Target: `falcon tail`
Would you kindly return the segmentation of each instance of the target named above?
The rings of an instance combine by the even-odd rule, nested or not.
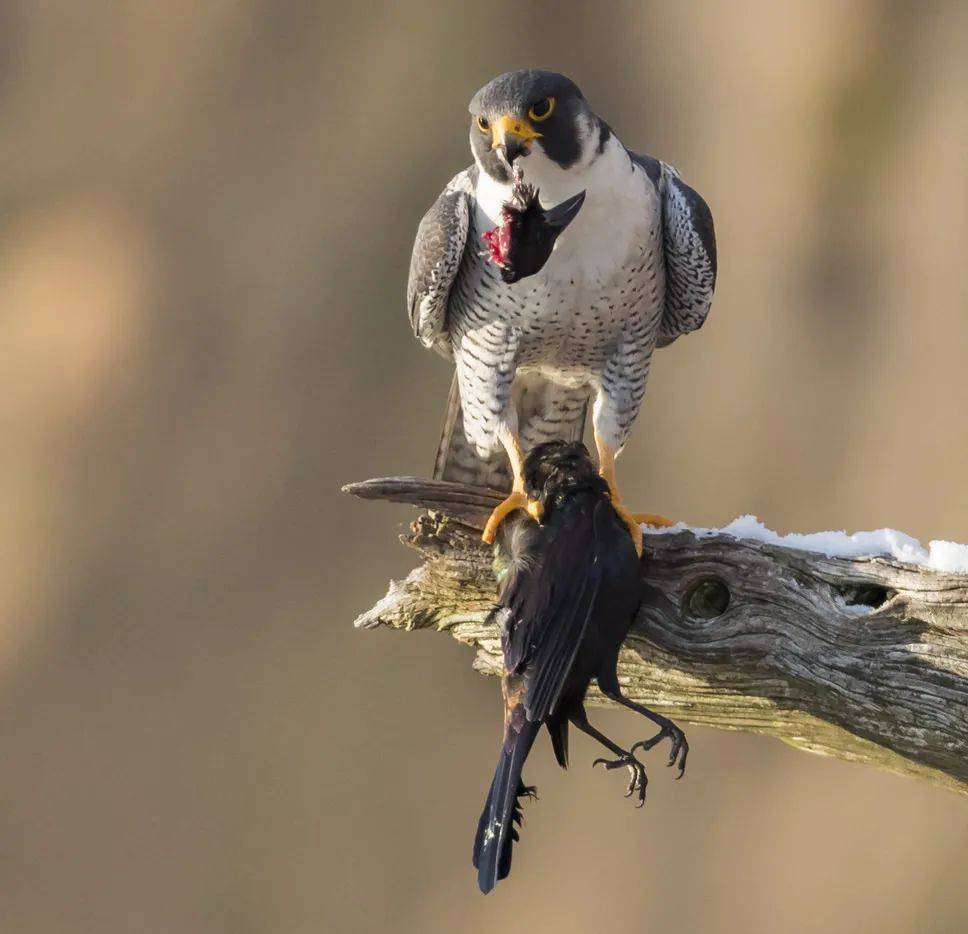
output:
[[[520,802],[522,796],[535,797],[535,789],[524,785],[521,776],[523,766],[541,724],[525,720],[520,733],[512,733],[509,741],[504,744],[490,789],[480,818],[474,843],[473,864],[478,871],[478,880],[481,891],[486,894],[502,879],[506,877],[510,870],[513,843],[519,839],[518,829],[522,821]]]
[[[587,409],[587,399],[578,400],[579,393],[587,396],[587,390],[567,389],[552,383],[535,373],[519,374],[517,381],[520,387],[517,405],[519,431],[526,449],[547,440],[581,440],[584,433]],[[444,424],[434,466],[433,478],[485,487],[504,492],[511,488],[511,474],[508,456],[500,445],[483,459],[465,436],[458,382],[455,374],[450,390]]]
[[[501,446],[492,452],[483,460],[465,436],[461,403],[456,373],[452,381],[443,428],[436,456],[433,479],[452,481],[504,491],[511,488],[511,471],[507,455]]]

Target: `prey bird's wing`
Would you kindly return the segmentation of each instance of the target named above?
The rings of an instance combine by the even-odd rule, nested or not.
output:
[[[512,562],[503,586],[499,616],[507,672],[525,674],[524,706],[529,720],[543,721],[552,713],[597,606],[600,587],[608,558],[607,549],[611,534],[618,528],[614,510],[606,499],[588,500],[565,522],[550,523],[536,532],[535,546],[524,553],[522,560]]]
[[[415,335],[424,345],[449,355],[450,345],[447,329],[447,307],[451,289],[460,267],[466,246],[476,168],[472,167],[460,173],[451,180],[421,221],[413,248],[408,284],[407,299],[410,322]]]
[[[709,311],[715,287],[717,271],[716,243],[712,214],[707,204],[695,190],[683,182],[674,168],[660,162],[663,221],[663,241],[666,271],[666,289],[664,307],[657,344],[660,348],[669,345],[679,337],[701,327]]]

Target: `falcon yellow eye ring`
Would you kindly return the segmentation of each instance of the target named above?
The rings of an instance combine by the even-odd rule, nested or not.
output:
[[[489,122],[486,118],[482,116],[477,116],[476,121],[477,125],[480,131],[485,133],[489,132],[490,128]]]
[[[554,110],[555,102],[555,97],[548,97],[531,105],[528,112],[529,118],[537,123],[546,120]]]

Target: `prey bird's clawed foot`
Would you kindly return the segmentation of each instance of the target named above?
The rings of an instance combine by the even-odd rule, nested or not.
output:
[[[649,739],[636,742],[631,748],[630,752],[633,753],[638,748],[648,751],[667,738],[672,742],[667,766],[672,767],[678,765],[679,773],[676,777],[678,779],[682,778],[685,771],[689,747],[685,735],[681,729],[670,721],[666,721],[656,735]]]
[[[518,509],[525,509],[534,520],[540,522],[542,517],[541,502],[529,500],[523,491],[513,490],[494,510],[488,519],[482,534],[482,540],[487,544],[493,543],[500,525],[509,514]]]
[[[602,764],[608,770],[624,767],[629,768],[630,778],[625,797],[636,796],[636,807],[640,807],[644,804],[648,780],[644,765],[634,757],[634,749],[613,760],[601,758],[594,760],[593,767]]]

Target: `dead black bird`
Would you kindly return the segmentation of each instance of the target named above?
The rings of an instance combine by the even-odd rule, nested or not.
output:
[[[515,176],[511,200],[503,206],[498,226],[483,235],[491,259],[500,269],[502,280],[510,284],[539,272],[548,260],[558,238],[580,211],[585,198],[584,190],[549,209],[541,208],[537,189],[522,182],[519,176]]]
[[[644,803],[647,779],[643,764],[634,756],[637,748],[648,750],[667,737],[672,742],[668,765],[678,764],[680,778],[685,769],[688,747],[684,734],[673,722],[622,696],[616,673],[619,651],[644,596],[639,560],[627,529],[611,505],[607,487],[581,443],[554,441],[536,446],[525,459],[524,474],[527,498],[540,501],[543,512],[541,525],[522,513],[503,525],[499,549],[507,559],[507,569],[501,572],[500,600],[492,615],[502,628],[505,714],[504,743],[476,834],[472,859],[484,894],[509,873],[512,847],[521,821],[520,798],[535,794],[522,780],[522,766],[543,723],[548,728],[558,764],[567,767],[569,722],[605,746],[616,758],[595,760],[609,769],[625,767],[631,772],[626,797],[634,795],[639,805]],[[607,697],[648,717],[660,727],[656,735],[625,750],[588,723],[583,701],[593,678]]]

